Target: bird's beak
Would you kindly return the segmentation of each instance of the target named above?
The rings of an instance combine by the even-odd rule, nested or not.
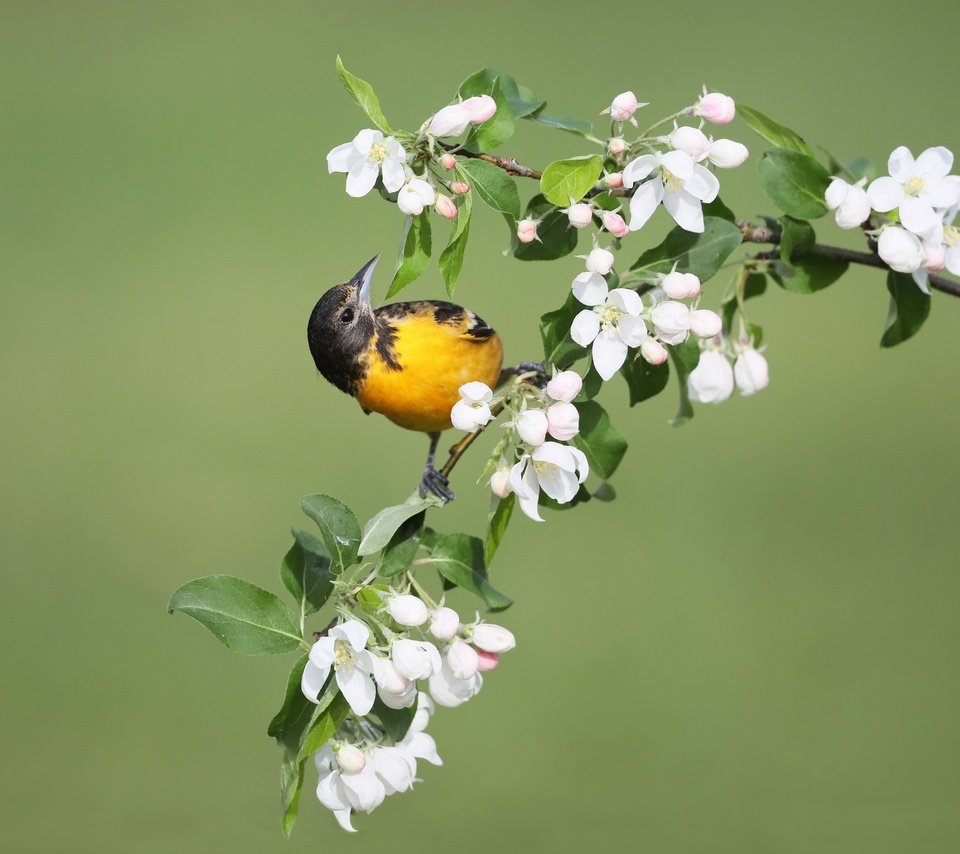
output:
[[[359,299],[363,302],[369,304],[371,300],[371,287],[372,281],[376,267],[381,255],[378,254],[365,264],[351,280],[352,284],[360,284]]]

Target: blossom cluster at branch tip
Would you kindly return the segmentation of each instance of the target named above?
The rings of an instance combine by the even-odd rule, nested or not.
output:
[[[371,812],[390,795],[410,790],[416,780],[418,759],[442,766],[434,739],[424,732],[436,705],[457,707],[477,694],[484,683],[481,674],[497,668],[502,654],[516,647],[515,636],[506,628],[477,619],[470,623],[462,623],[458,612],[442,604],[431,608],[421,597],[403,591],[393,590],[381,594],[385,600],[383,609],[399,632],[377,621],[353,618],[343,619],[312,645],[300,685],[306,698],[316,704],[335,687],[349,704],[350,712],[330,739],[313,756],[319,776],[317,796],[344,829],[353,832],[352,814]],[[380,717],[367,718],[377,698],[390,709],[416,708],[410,725],[402,737],[394,738],[382,728]],[[418,688],[419,681],[427,681],[427,690]]]
[[[378,177],[382,177],[384,188],[390,193],[399,191],[405,182],[407,153],[393,136],[384,138],[382,131],[371,129],[365,129],[360,131],[352,141],[335,147],[327,155],[328,173],[347,172],[346,191],[351,197],[363,197],[376,185]]]
[[[428,135],[437,138],[450,138],[459,136],[464,133],[469,125],[478,125],[487,121],[495,115],[497,107],[495,100],[489,95],[478,95],[444,107],[431,117],[426,124],[425,128]]]

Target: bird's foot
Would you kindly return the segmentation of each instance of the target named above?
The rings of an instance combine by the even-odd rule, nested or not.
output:
[[[424,470],[423,477],[419,489],[419,493],[422,497],[426,497],[428,492],[438,497],[445,502],[449,502],[455,499],[455,494],[449,489],[447,477],[431,465],[428,465]]]

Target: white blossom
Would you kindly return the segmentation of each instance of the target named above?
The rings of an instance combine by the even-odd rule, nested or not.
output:
[[[317,797],[321,804],[331,810],[341,827],[350,832],[355,832],[351,822],[351,811],[371,812],[382,803],[386,796],[386,790],[381,780],[374,771],[374,762],[365,762],[363,769],[355,773],[349,773],[338,768],[320,777],[316,791]]]
[[[373,667],[373,657],[365,648],[370,635],[369,627],[357,620],[349,620],[330,629],[328,635],[317,640],[310,649],[309,657],[301,678],[301,690],[305,697],[313,703],[317,703],[319,694],[333,669],[338,687],[354,713],[361,716],[367,714],[372,707],[376,694],[372,673]]]
[[[629,232],[629,228],[621,215],[615,211],[604,211],[601,218],[604,228],[615,237],[621,238]]]
[[[366,758],[362,750],[351,744],[344,742],[335,751],[335,756],[337,763],[341,770],[350,773],[357,773],[363,770],[366,764]]]
[[[612,121],[621,122],[625,122],[632,118],[634,114],[640,105],[635,95],[632,91],[627,91],[619,94],[614,98],[611,104],[603,113],[610,113]]]
[[[550,436],[560,441],[568,441],[579,433],[579,411],[572,403],[558,402],[549,406],[546,411],[547,427]]]
[[[703,232],[704,228],[701,202],[712,202],[719,192],[719,181],[711,172],[700,165],[688,154],[682,151],[673,150],[665,153],[643,155],[630,162],[623,170],[624,184],[628,189],[650,177],[637,188],[630,202],[631,219],[630,230],[638,230],[647,222],[661,202],[676,222],[685,230],[698,233]]]
[[[650,316],[655,328],[656,335],[665,344],[675,345],[683,343],[688,336],[690,329],[690,311],[687,305],[676,301],[669,300],[660,303],[652,309]]]
[[[456,707],[467,701],[477,694],[481,688],[483,680],[479,671],[466,679],[460,679],[455,676],[445,661],[442,668],[431,676],[429,680],[429,686],[430,694],[437,703],[446,707]]]
[[[736,112],[734,98],[718,92],[707,93],[705,92],[694,107],[693,113],[715,124],[725,124],[731,122],[735,116]]]
[[[406,153],[398,141],[392,136],[385,138],[380,130],[364,129],[350,142],[335,147],[327,155],[328,173],[347,172],[346,191],[351,197],[363,197],[375,186],[378,175],[382,174],[383,184],[388,192],[397,192],[404,184]]]
[[[372,656],[374,678],[377,684],[377,691],[380,698],[388,707],[395,709],[409,708],[416,701],[417,692],[415,682],[399,672],[394,663],[390,659]]]
[[[473,630],[472,641],[475,646],[490,653],[502,653],[512,650],[516,645],[515,635],[510,631],[499,625],[480,622]]]
[[[479,662],[476,650],[464,641],[458,639],[453,641],[447,650],[444,657],[445,665],[449,667],[451,673],[456,679],[467,680],[477,673]]]
[[[863,186],[865,178],[855,184],[851,184],[840,178],[833,178],[825,193],[825,200],[827,207],[835,212],[835,219],[839,227],[849,229],[858,227],[869,217],[871,210],[870,200]]]
[[[520,243],[527,244],[539,239],[537,231],[539,221],[529,218],[525,218],[518,221],[517,226],[517,238]]]
[[[739,354],[734,365],[734,375],[737,387],[743,396],[749,396],[767,387],[769,380],[769,371],[767,361],[760,352],[752,348],[748,348]]]
[[[584,347],[592,345],[593,363],[602,379],[609,380],[619,369],[626,359],[628,347],[639,347],[647,337],[647,330],[641,315],[643,308],[642,300],[636,291],[628,289],[615,289],[608,291],[604,280],[592,272],[579,275],[573,285],[573,293],[579,301],[593,308],[581,311],[574,319],[570,333],[573,340]]]
[[[719,168],[737,168],[749,157],[749,151],[743,144],[729,139],[714,140],[708,137],[698,128],[690,126],[679,126],[670,134],[669,141],[672,148],[687,153],[696,162],[707,160]]]
[[[430,620],[429,632],[437,639],[443,641],[449,641],[456,637],[459,627],[459,616],[456,611],[448,607],[443,606],[435,610],[432,614]]]
[[[586,456],[577,448],[548,441],[529,454],[525,454],[511,469],[510,483],[522,510],[528,517],[536,521],[543,521],[538,512],[538,503],[540,490],[559,503],[567,503],[573,499],[590,472]]]
[[[460,136],[471,122],[470,113],[462,102],[449,105],[438,111],[428,122],[426,132],[431,136],[440,138]]]
[[[554,401],[571,403],[581,391],[582,385],[582,379],[576,371],[567,370],[558,373],[547,383],[546,392]]]
[[[407,215],[416,216],[421,214],[426,206],[432,205],[436,199],[436,190],[431,184],[421,178],[413,177],[400,190],[397,199],[398,208]]]
[[[534,409],[527,409],[518,415],[516,421],[516,429],[522,440],[527,444],[533,446],[542,445],[546,438],[548,426],[547,416],[542,410]]]
[[[681,273],[674,270],[664,276],[658,285],[670,299],[677,300],[691,298],[697,295],[701,289],[701,283],[698,277],[692,273]]]
[[[886,264],[896,272],[911,273],[917,270],[922,266],[924,258],[923,247],[919,238],[912,231],[896,226],[890,226],[883,229],[878,240],[877,252]]]
[[[567,208],[560,211],[567,214],[570,225],[578,229],[586,228],[592,224],[593,210],[590,204],[581,202],[572,204]]]
[[[451,220],[456,218],[458,211],[456,205],[451,198],[445,195],[439,194],[436,198],[435,207],[436,211],[443,217]]]
[[[488,94],[483,94],[465,99],[462,104],[469,116],[470,122],[476,125],[482,124],[494,116],[497,110],[496,100]]]
[[[660,342],[653,339],[649,339],[641,345],[640,352],[645,361],[652,365],[659,365],[664,363],[668,357],[668,353],[666,349]]]
[[[692,401],[715,404],[727,400],[733,392],[734,384],[734,375],[732,367],[726,357],[717,350],[706,350],[701,353],[698,365],[687,377],[688,393]]]
[[[391,597],[387,609],[393,619],[401,625],[412,627],[420,626],[428,620],[430,615],[427,606],[419,597],[408,594],[402,594]]]
[[[615,259],[614,254],[607,249],[596,247],[586,256],[586,269],[590,272],[602,276],[609,274],[613,266]]]
[[[490,652],[480,649],[477,650],[478,658],[478,669],[481,673],[490,671],[496,668],[499,664],[499,654]]]
[[[428,641],[401,638],[393,641],[391,648],[391,658],[398,672],[410,680],[415,680],[427,678],[441,668],[441,658],[439,652],[435,646]]]
[[[482,382],[473,381],[462,385],[459,389],[461,400],[454,405],[451,411],[451,422],[455,428],[469,432],[473,432],[490,421],[492,416],[489,404],[493,396],[492,390]]]
[[[494,495],[499,498],[505,498],[511,491],[509,483],[509,468],[501,467],[491,475],[490,484],[491,490]]]
[[[711,338],[719,334],[722,330],[722,319],[717,313],[706,309],[699,309],[689,312],[689,325],[690,329],[697,337],[706,339]]]

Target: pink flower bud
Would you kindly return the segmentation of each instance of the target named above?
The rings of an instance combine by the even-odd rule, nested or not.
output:
[[[607,186],[613,189],[617,189],[623,187],[623,176],[621,172],[607,174],[605,181]]]
[[[548,425],[547,417],[543,411],[530,409],[519,414],[516,420],[516,429],[522,440],[528,444],[536,447],[541,445],[545,442]]]
[[[475,675],[478,669],[479,661],[477,650],[473,647],[461,640],[455,640],[446,653],[446,662],[452,674],[459,679],[469,679]]]
[[[596,247],[590,251],[586,259],[586,269],[590,272],[603,276],[609,274],[613,266],[615,259],[614,254],[607,249]]]
[[[453,609],[446,607],[440,607],[431,614],[429,630],[432,635],[439,640],[444,641],[449,641],[456,637],[459,627],[459,615]]]
[[[707,155],[710,162],[720,168],[735,168],[743,164],[749,156],[749,150],[742,144],[733,140],[723,139],[718,139],[711,144]]]
[[[659,285],[669,297],[674,300],[690,298],[700,293],[701,285],[699,278],[693,273],[680,273],[675,271],[666,275]]]
[[[652,365],[659,365],[664,363],[668,357],[668,353],[665,347],[659,342],[653,339],[649,338],[640,346],[640,352],[645,361]]]
[[[547,394],[555,401],[569,403],[579,394],[582,387],[582,378],[574,371],[568,370],[559,373],[550,380],[546,387]]]
[[[610,111],[611,117],[614,121],[621,122],[629,120],[635,113],[639,105],[635,94],[631,91],[627,91],[616,96],[611,103]]]
[[[443,195],[438,195],[435,205],[437,212],[442,216],[448,219],[455,219],[457,215],[457,209],[456,205],[450,197]]]
[[[603,225],[609,233],[616,237],[620,238],[626,235],[629,231],[627,224],[623,218],[619,213],[612,211],[605,211],[602,216]]]
[[[423,601],[416,596],[405,594],[395,596],[390,600],[387,609],[393,619],[402,626],[421,626],[429,617],[429,612]]]
[[[579,433],[579,413],[576,407],[572,403],[564,402],[559,402],[551,405],[546,411],[549,432],[551,436],[559,441],[568,441]]]
[[[478,670],[481,672],[488,672],[494,669],[498,666],[500,657],[497,653],[493,653],[479,649],[477,650],[478,660]]]
[[[700,129],[689,126],[680,126],[673,131],[669,137],[671,148],[684,152],[697,161],[701,160],[710,147],[710,141]]]
[[[470,122],[474,124],[480,124],[490,119],[496,113],[497,107],[495,100],[489,95],[484,94],[466,99],[461,103],[468,113]]]
[[[447,170],[451,170],[455,168],[457,161],[453,154],[445,153],[440,157],[440,165]]]
[[[694,113],[715,124],[725,124],[731,122],[735,116],[735,102],[731,97],[714,91],[701,97],[694,109]]]
[[[562,210],[567,214],[570,224],[576,228],[581,229],[589,226],[592,221],[592,206],[586,203],[576,203],[567,208]]]
[[[722,319],[718,314],[710,310],[702,309],[693,311],[689,314],[690,329],[697,337],[704,338],[711,338],[719,334],[722,330]]]
[[[923,269],[930,273],[936,273],[942,270],[946,263],[946,247],[943,243],[938,245],[924,245],[924,256]]]
[[[539,239],[537,232],[538,221],[528,218],[520,220],[517,224],[517,237],[520,242],[525,244]]]
[[[470,186],[463,182],[452,182],[450,189],[453,193],[457,195],[464,195],[470,191]]]
[[[609,152],[614,155],[619,155],[626,149],[626,143],[624,139],[620,137],[613,137],[608,139],[607,146]]]
[[[503,627],[494,624],[480,623],[475,627],[472,640],[475,647],[482,650],[499,654],[513,649],[516,644],[514,634]]]
[[[506,497],[512,490],[509,481],[509,469],[499,469],[491,475],[490,484],[492,493],[501,499]]]
[[[352,774],[361,772],[364,768],[366,764],[366,759],[364,753],[359,749],[353,745],[346,743],[342,743],[340,747],[336,752],[336,756],[337,762],[341,770],[346,773]]]
[[[463,133],[470,122],[470,116],[467,109],[460,103],[446,106],[440,110],[430,119],[427,129],[428,134],[435,137],[451,137],[458,136]]]
[[[755,349],[750,348],[741,353],[736,360],[733,371],[737,387],[743,396],[752,395],[767,387],[769,380],[769,369],[765,358]]]

